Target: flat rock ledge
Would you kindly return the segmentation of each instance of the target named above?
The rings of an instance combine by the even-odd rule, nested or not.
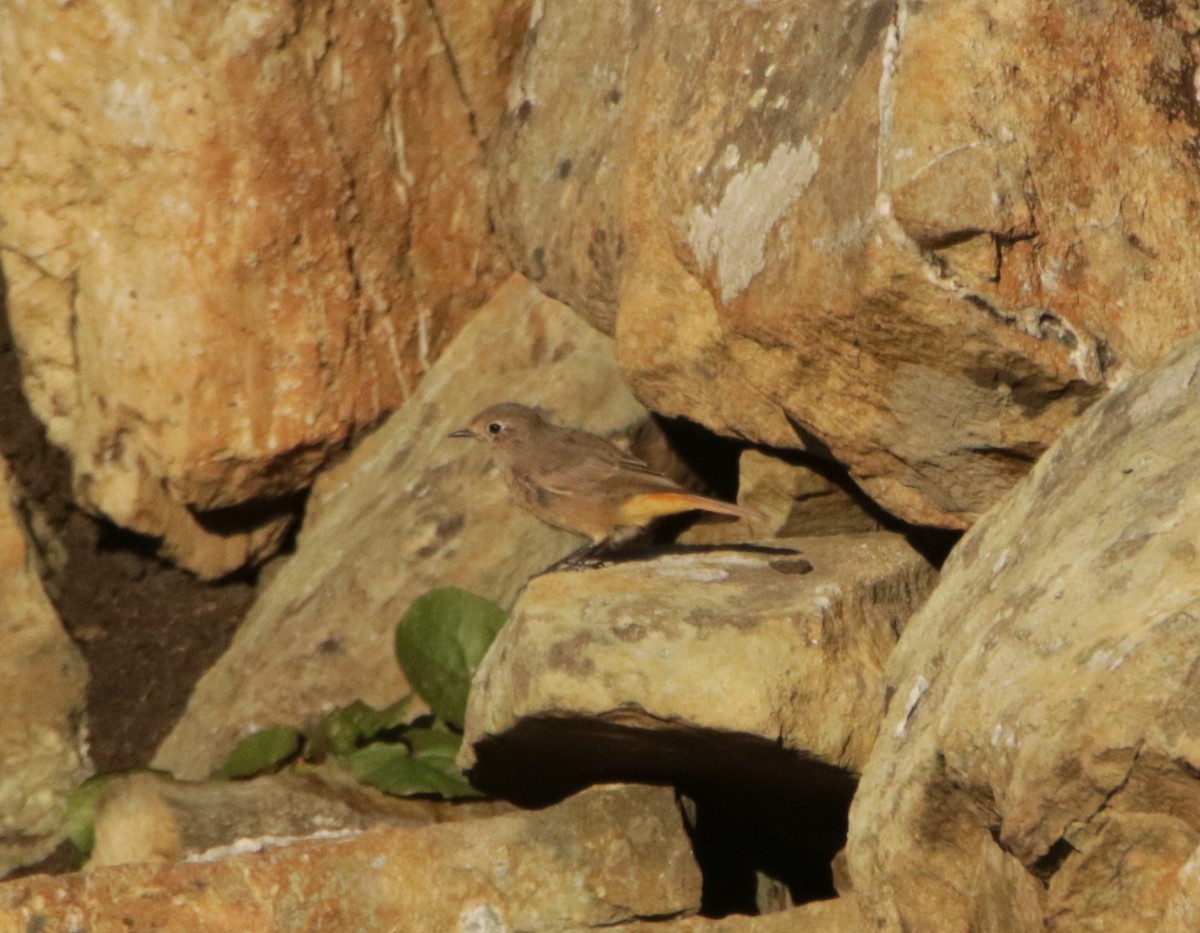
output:
[[[477,673],[471,696],[461,762],[482,790],[535,806],[593,783],[620,780],[674,785],[694,802],[698,858],[724,859],[733,851],[744,853],[747,866],[785,883],[794,901],[833,896],[830,862],[845,840],[848,806],[884,710],[883,668],[906,621],[933,588],[937,572],[900,536],[884,532],[781,540],[724,549],[678,549],[647,559],[545,574],[531,580]]]
[[[663,788],[604,787],[594,788],[546,810],[413,829],[387,828],[295,841],[260,839],[209,853],[206,861],[126,864],[63,876],[37,876],[0,885],[0,929],[44,931],[133,929],[310,931],[551,930],[612,926],[641,918],[667,918],[696,912],[702,883],[673,793]]]

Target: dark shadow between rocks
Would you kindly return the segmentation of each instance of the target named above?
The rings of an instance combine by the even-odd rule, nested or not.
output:
[[[841,489],[869,516],[884,530],[902,535],[912,547],[935,567],[940,569],[954,546],[965,532],[960,530],[910,524],[888,511],[862,489],[844,464],[835,458],[825,442],[789,416],[789,422],[807,450],[801,453],[786,452],[770,449],[771,454],[806,467]]]
[[[646,726],[647,714],[632,710],[603,720],[566,717],[528,718],[502,736],[486,738],[475,746],[477,762],[468,774],[473,784],[485,792],[530,807],[545,807],[595,783],[632,782],[674,786],[688,801],[694,850],[704,878],[701,913],[709,917],[758,913],[758,885],[764,876],[786,887],[794,904],[835,897],[830,863],[845,843],[849,805],[858,781],[854,775],[759,737],[669,724]]]

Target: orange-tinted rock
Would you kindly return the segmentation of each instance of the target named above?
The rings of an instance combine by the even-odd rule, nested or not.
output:
[[[221,510],[298,491],[347,438],[407,397],[423,370],[496,284],[506,265],[489,242],[480,147],[430,8],[425,3],[337,2],[318,11],[283,1],[165,7],[128,1],[96,6],[7,5],[0,13],[0,65],[4,73],[4,106],[0,113],[0,253],[27,395],[55,441],[72,455],[77,495],[84,505],[131,529],[163,538],[164,553],[204,576],[216,576],[270,550],[282,534],[285,516],[250,510],[232,522]]]
[[[294,841],[280,848],[270,839],[242,844],[240,851],[251,854],[213,853],[213,861],[119,865],[61,877],[40,876],[0,885],[0,928],[44,931],[138,929],[431,931],[465,929],[551,930],[614,925],[642,917],[666,917],[694,912],[699,906],[700,879],[671,789],[612,787],[594,789],[546,810],[414,829],[378,829],[337,838]]]
[[[967,4],[832,3],[592,5],[549,0],[540,9],[491,158],[497,178],[492,197],[508,254],[544,288],[616,335],[623,374],[648,408],[773,446],[831,451],[888,510],[912,521],[965,528],[1010,488],[1067,423],[1132,369],[1144,368],[1200,324],[1200,245],[1186,234],[1200,216],[1195,139],[1200,125],[1192,84],[1191,26],[1179,15],[1150,16],[1138,5],[1017,2],[998,10]]]

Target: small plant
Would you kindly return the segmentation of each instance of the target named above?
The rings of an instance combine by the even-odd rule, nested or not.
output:
[[[471,679],[507,615],[496,603],[452,586],[432,590],[415,599],[398,624],[395,635],[395,656],[417,694],[428,704],[434,715],[406,719],[412,696],[406,696],[380,711],[359,700],[332,712],[307,729],[278,725],[252,734],[237,745],[213,778],[244,778],[280,768],[296,761],[333,761],[348,769],[357,779],[394,795],[433,794],[448,798],[479,796],[455,764],[462,738],[462,729]]]
[[[332,761],[345,768],[360,781],[395,795],[437,795],[450,800],[480,796],[456,766],[470,682],[492,641],[508,615],[498,604],[455,587],[433,589],[415,600],[399,622],[395,636],[395,656],[417,694],[428,704],[433,714],[409,719],[410,694],[379,711],[359,700],[331,712],[306,729],[281,724],[255,732],[241,741],[211,776],[219,780],[248,778],[304,762]],[[95,811],[102,791],[113,780],[131,771],[95,774],[69,794],[63,831],[79,853],[80,863],[94,848]]]

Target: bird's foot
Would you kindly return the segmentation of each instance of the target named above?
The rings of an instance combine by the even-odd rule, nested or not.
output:
[[[578,570],[599,568],[613,563],[610,549],[607,542],[600,542],[586,545],[555,561],[542,570],[538,575],[563,570]]]

